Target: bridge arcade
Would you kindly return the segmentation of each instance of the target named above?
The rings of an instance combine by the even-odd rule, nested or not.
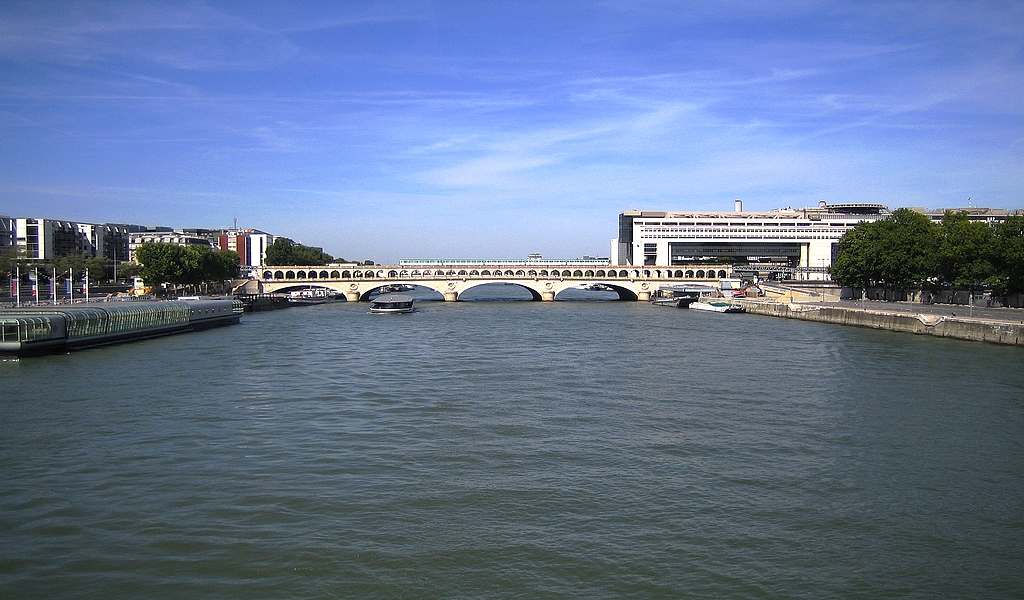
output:
[[[455,261],[438,261],[438,264],[403,264],[395,266],[362,266],[356,265],[265,267],[255,273],[261,292],[270,293],[317,286],[344,294],[349,301],[366,301],[369,295],[383,286],[400,284],[422,286],[438,292],[448,301],[456,301],[467,290],[480,285],[495,283],[518,285],[529,291],[534,300],[551,301],[563,290],[584,285],[603,285],[617,292],[621,300],[648,300],[661,285],[687,283],[713,283],[732,276],[732,265],[696,265],[672,267],[646,267],[581,264],[577,261],[558,263],[528,264],[524,262],[481,261],[448,264]]]

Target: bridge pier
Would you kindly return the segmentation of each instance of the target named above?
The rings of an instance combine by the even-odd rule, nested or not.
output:
[[[446,302],[454,302],[458,301],[458,293],[453,291],[447,291],[443,293],[445,303]]]
[[[555,298],[555,293],[550,291],[544,291],[541,295],[541,300],[545,302],[553,302]]]
[[[345,292],[346,300],[350,302],[358,302],[360,299],[360,293],[357,291],[349,291]]]
[[[646,302],[650,301],[651,292],[647,291],[641,291],[637,293],[638,301]]]

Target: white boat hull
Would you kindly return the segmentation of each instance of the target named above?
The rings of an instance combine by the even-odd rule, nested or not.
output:
[[[700,301],[698,302],[693,302],[690,306],[692,309],[712,312],[727,313],[744,313],[746,309],[741,306],[728,302],[722,301]]]

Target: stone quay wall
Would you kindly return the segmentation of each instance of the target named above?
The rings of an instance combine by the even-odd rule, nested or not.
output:
[[[884,311],[802,304],[778,303],[760,300],[740,300],[748,313],[787,318],[869,328],[1007,345],[1024,346],[1024,324],[986,319],[905,313],[896,313]]]

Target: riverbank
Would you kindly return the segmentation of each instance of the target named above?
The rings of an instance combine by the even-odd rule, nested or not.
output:
[[[881,308],[857,308],[818,304],[781,303],[764,300],[745,299],[740,301],[748,313],[787,318],[877,329],[1007,345],[1024,346],[1024,322],[982,317],[971,317],[903,312]]]

